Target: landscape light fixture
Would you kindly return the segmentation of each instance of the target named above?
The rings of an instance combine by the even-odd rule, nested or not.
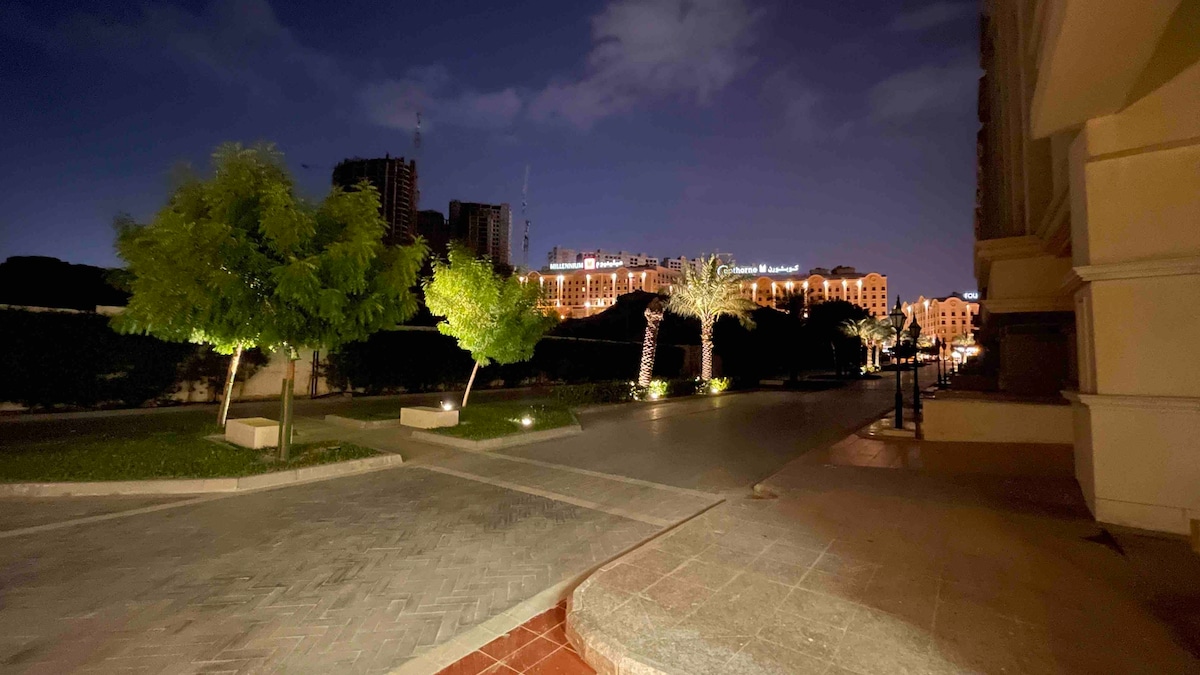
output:
[[[454,404],[449,401],[444,401],[440,404],[443,411],[450,411],[454,409]]]
[[[527,415],[521,418],[520,422],[522,426],[527,427],[531,426],[533,422],[532,418]]]
[[[901,339],[901,334],[906,316],[898,294],[896,303],[888,316],[890,324],[895,334],[895,342],[892,348],[892,361],[896,371],[895,408],[895,415],[894,428],[903,430],[903,401],[901,389],[901,376],[899,356],[899,350]]]

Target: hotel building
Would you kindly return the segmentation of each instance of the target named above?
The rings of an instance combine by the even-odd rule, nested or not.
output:
[[[637,267],[624,266],[617,261],[605,262],[588,257],[575,269],[532,271],[519,278],[522,283],[538,285],[542,293],[542,306],[558,313],[561,318],[581,318],[603,311],[614,304],[619,296],[636,291],[669,294],[681,276],[678,272],[656,265]]]
[[[970,336],[974,334],[973,321],[979,316],[979,303],[969,300],[958,294],[953,294],[940,298],[927,298],[920,296],[915,302],[902,304],[902,308],[910,318],[915,317],[921,327],[921,334],[940,339],[949,344],[960,335]]]
[[[1200,14],[1197,0],[1098,3],[1093,0],[986,0],[981,32],[980,131],[974,266],[981,297],[980,373],[1001,396],[971,393],[956,402],[941,396],[926,408],[926,437],[931,437],[942,409],[957,405],[939,440],[1073,443],[1076,480],[1097,521],[1200,537],[1200,351],[1192,344],[1200,329],[1200,314],[1191,301],[1200,295]]]
[[[742,282],[742,293],[760,306],[787,310],[791,296],[800,295],[804,307],[826,301],[843,300],[863,308],[876,318],[885,318],[888,312],[887,276],[873,272],[860,274],[853,267],[837,266],[832,269],[814,268],[805,275],[787,271],[793,268],[772,268],[765,265],[748,267],[732,267],[734,272],[748,278]]]

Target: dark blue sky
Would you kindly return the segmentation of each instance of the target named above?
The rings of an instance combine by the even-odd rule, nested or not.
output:
[[[38,254],[114,266],[111,219],[119,211],[147,220],[165,200],[169,171],[181,161],[204,167],[212,147],[226,140],[277,142],[307,194],[324,193],[333,164],[346,156],[412,155],[414,111],[422,110],[421,207],[445,211],[449,199],[519,204],[524,166],[530,164],[531,263],[541,265],[550,246],[642,250],[658,257],[728,251],[740,262],[830,266],[842,263],[885,273],[904,298],[972,289],[971,256],[974,184],[977,5],[974,1],[840,0],[833,2],[725,0],[562,0],[345,3],[258,0],[172,3],[150,0],[143,3],[8,2],[0,11],[0,172],[0,256]],[[519,231],[513,239],[514,261],[520,258]]]

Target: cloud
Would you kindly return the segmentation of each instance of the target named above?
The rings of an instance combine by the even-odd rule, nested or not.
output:
[[[529,111],[536,120],[561,119],[580,128],[589,128],[601,119],[633,109],[643,101],[675,97],[703,104],[716,92],[727,86],[754,61],[749,53],[753,28],[760,15],[751,10],[746,0],[614,0],[592,19],[592,44],[583,77],[553,82],[533,97]]]
[[[769,102],[778,113],[782,127],[789,136],[799,139],[812,138],[819,131],[819,125],[815,115],[817,106],[823,98],[817,91],[789,70],[781,69],[768,76],[763,83],[763,99]]]
[[[427,130],[443,124],[478,129],[501,129],[510,126],[523,107],[521,98],[513,87],[488,93],[466,90],[457,91],[447,70],[439,65],[409,70],[404,77],[367,84],[362,92],[361,98],[369,118],[378,125],[409,131],[415,127],[417,112],[422,113],[422,130]]]
[[[974,55],[956,59],[944,65],[928,65],[900,72],[874,85],[867,93],[871,119],[876,122],[903,122],[928,113],[957,108],[976,97],[978,79],[981,72]]]
[[[704,104],[751,66],[752,30],[762,13],[751,9],[751,0],[611,0],[591,21],[591,46],[581,76],[554,80],[541,89],[526,93],[512,86],[481,90],[464,85],[438,64],[405,70],[399,77],[369,79],[331,55],[301,43],[292,31],[281,23],[268,0],[217,0],[195,11],[160,2],[140,5],[131,19],[119,21],[107,15],[82,13],[53,25],[31,21],[19,11],[0,8],[0,31],[51,50],[99,53],[103,58],[137,65],[164,61],[225,84],[246,87],[253,95],[355,101],[374,124],[411,131],[420,110],[423,130],[447,126],[501,130],[510,128],[525,114],[537,121],[561,120],[584,130],[606,117],[630,111],[648,102],[673,98]],[[802,106],[790,108],[792,116],[802,115]]]
[[[98,50],[108,59],[136,62],[164,58],[222,82],[244,86],[259,94],[279,93],[285,83],[301,79],[328,87],[340,87],[345,79],[335,60],[301,44],[279,20],[266,0],[217,0],[198,13],[165,4],[143,4],[136,19],[125,23],[92,14],[78,14],[57,25],[47,27],[26,21],[25,39],[55,51]]]
[[[943,24],[977,11],[977,4],[973,2],[951,2],[942,0],[895,16],[889,24],[888,29],[895,32],[910,32],[923,31]]]

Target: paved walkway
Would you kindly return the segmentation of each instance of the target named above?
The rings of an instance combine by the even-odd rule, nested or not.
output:
[[[0,555],[3,609],[0,613],[0,670],[31,673],[116,672],[385,672],[425,648],[444,641],[565,578],[577,576],[659,530],[647,523],[414,467],[236,497],[6,541]]]
[[[573,592],[567,626],[572,642],[599,672],[785,674],[1102,673],[1200,673],[1200,562],[1182,541],[1119,533],[1108,538],[1089,517],[1070,475],[1055,467],[1060,449],[1032,446],[1052,456],[974,457],[968,475],[953,457],[954,450],[979,451],[950,444],[892,444],[851,437],[827,450],[797,459],[765,484],[778,499],[733,499],[604,568]],[[893,467],[898,460],[904,466],[934,465],[940,472],[862,468],[855,463]]]
[[[540,444],[501,450],[503,454],[711,492],[741,491],[773,474],[791,460],[804,453],[830,446],[891,406],[894,383],[884,380],[863,381],[845,389],[819,392],[768,391],[705,397],[596,412],[582,417],[587,433],[568,444]]]
[[[354,440],[405,455],[405,468],[261,492],[160,505],[100,498],[91,501],[13,502],[0,522],[1,530],[119,511],[128,513],[85,525],[61,524],[39,532],[6,537],[0,551],[0,673],[134,672],[157,673],[228,672],[421,672],[450,646],[463,646],[461,655],[522,623],[522,609],[683,519],[711,506],[718,498],[705,492],[741,490],[832,433],[825,417],[848,427],[886,407],[887,393],[848,391],[813,394],[749,394],[617,409],[585,416],[585,435],[492,456],[421,445],[393,430],[354,432]],[[302,419],[301,432],[312,437],[336,432],[328,425]],[[780,425],[791,416],[812,422],[805,426]]]

